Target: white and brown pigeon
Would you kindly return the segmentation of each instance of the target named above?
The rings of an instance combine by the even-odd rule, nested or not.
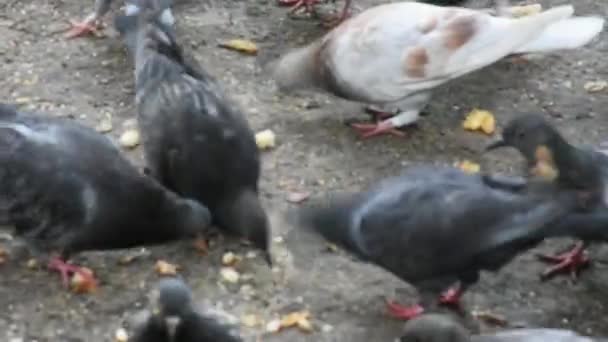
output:
[[[572,17],[574,10],[570,5],[559,6],[537,14],[516,19],[491,15],[485,11],[453,7],[443,7],[413,2],[400,2],[373,7],[347,20],[324,36],[309,45],[286,54],[272,65],[274,77],[280,89],[286,91],[301,88],[316,88],[345,99],[384,107],[378,114],[385,116],[387,110],[396,115],[388,114],[390,118],[371,124],[352,124],[365,137],[388,133],[403,135],[397,128],[414,123],[429,100],[434,88],[450,80],[487,66],[509,55],[524,53],[548,52],[557,50],[578,48],[588,43],[603,29],[604,19],[597,17]]]

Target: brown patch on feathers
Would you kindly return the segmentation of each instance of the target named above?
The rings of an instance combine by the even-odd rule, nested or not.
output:
[[[429,58],[427,53],[424,47],[418,46],[417,47],[411,48],[405,59],[405,70],[406,74],[410,77],[419,78],[425,78],[425,65],[429,63]]]
[[[444,45],[450,50],[455,50],[466,44],[476,34],[476,24],[475,17],[471,15],[458,17],[449,22],[443,29]]]

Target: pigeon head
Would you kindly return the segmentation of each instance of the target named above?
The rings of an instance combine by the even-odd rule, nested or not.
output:
[[[405,325],[404,332],[400,339],[400,342],[467,342],[470,340],[469,335],[463,327],[455,321],[444,315],[434,314],[428,314],[413,319]]]
[[[175,278],[167,278],[160,281],[159,286],[159,309],[162,316],[166,318],[169,317],[180,317],[185,313],[192,311],[192,298],[190,290],[182,280]]]
[[[525,115],[514,119],[507,124],[503,131],[502,139],[488,146],[486,150],[490,150],[502,147],[513,147],[522,153],[524,157],[531,160],[535,159],[535,155],[538,148],[544,146],[550,149],[556,149],[563,139],[556,129],[552,126],[540,115]]]
[[[231,201],[230,205],[219,210],[217,217],[222,226],[236,234],[246,238],[257,248],[263,251],[265,260],[270,267],[272,264],[272,259],[270,253],[270,226],[268,218],[256,192],[249,190],[245,190],[239,194],[235,200]]]
[[[174,26],[175,20],[171,11],[171,2],[168,0],[137,0],[127,4],[125,14],[114,17],[114,27],[118,31],[122,39],[132,53],[137,54],[138,44],[151,50],[172,49],[175,41]]]
[[[526,158],[532,174],[548,180],[553,180],[557,178],[559,174],[559,169],[556,163],[559,154],[564,154],[568,152],[570,148],[569,144],[565,141],[556,129],[551,125],[540,115],[525,115],[517,118],[509,122],[503,131],[502,139],[489,145],[486,149],[486,151],[502,147],[511,147],[516,149]]]
[[[211,225],[211,213],[207,208],[198,202],[190,199],[186,199],[178,198],[176,201],[176,207],[175,211],[176,219],[176,224],[181,236],[188,237],[192,237],[205,231]]]
[[[161,23],[169,27],[174,26],[175,20],[171,12],[172,0],[132,0],[127,2],[125,9],[125,14],[128,16],[136,16],[142,13],[152,13],[154,17],[158,17]]]

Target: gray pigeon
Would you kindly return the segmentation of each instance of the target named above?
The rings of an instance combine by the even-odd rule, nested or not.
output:
[[[66,38],[70,39],[89,34],[96,33],[101,25],[101,19],[106,15],[109,10],[113,0],[95,0],[93,12],[86,17],[82,22],[71,21],[71,29],[65,34]],[[172,0],[125,0],[126,12],[128,14],[133,14],[138,11],[141,6],[146,2],[159,8],[163,8],[164,10],[161,16],[162,20],[165,24],[172,25],[174,24],[175,20],[171,11]]]
[[[242,111],[227,98],[215,79],[202,70],[193,59],[187,59],[176,41],[172,28],[162,22],[161,12],[145,8],[137,14],[117,17],[115,23],[134,59],[136,86],[136,101],[145,154],[150,173],[170,189],[186,197],[197,199],[210,209],[215,223],[222,231],[246,238],[265,253],[266,261],[270,264],[269,244],[270,228],[268,219],[259,197],[260,157],[253,133]]]
[[[448,81],[482,68],[512,54],[543,52],[578,48],[590,42],[603,29],[604,19],[600,17],[572,17],[574,10],[572,6],[559,6],[541,13],[518,19],[492,16],[484,11],[457,7],[444,7],[409,1],[379,5],[366,10],[341,24],[321,38],[280,58],[271,68],[279,88],[286,91],[301,88],[315,88],[345,99],[385,107],[371,110],[381,117],[391,117],[377,123],[352,125],[365,137],[388,133],[403,135],[397,128],[414,123],[429,100],[434,88]],[[387,110],[397,115],[387,114]]]
[[[509,122],[503,130],[502,139],[488,146],[488,150],[509,146],[516,148],[526,159],[527,172],[532,176],[556,182],[560,188],[578,191],[581,198],[582,206],[588,210],[594,212],[594,216],[585,215],[578,219],[574,217],[569,219],[583,225],[579,229],[595,230],[588,225],[598,226],[602,221],[600,217],[604,211],[608,211],[607,200],[606,181],[608,177],[608,157],[602,152],[578,148],[568,143],[555,128],[540,115],[522,115]],[[543,273],[543,279],[560,272],[569,272],[574,279],[581,269],[589,264],[589,258],[584,250],[591,240],[587,240],[576,244],[572,250],[556,256],[541,255],[540,259],[557,264]]]
[[[14,107],[0,104],[0,162],[3,166],[0,170],[0,225],[15,225],[16,235],[24,239],[34,252],[56,252],[59,256],[52,258],[49,267],[60,272],[66,285],[70,274],[76,272],[93,282],[90,274],[64,261],[74,254],[81,251],[119,249],[151,244],[157,244],[176,239],[191,237],[203,232],[209,227],[211,219],[209,210],[195,201],[181,198],[166,189],[156,181],[141,174],[122,154],[111,140],[91,129],[71,120],[17,112]]]
[[[550,223],[578,209],[578,198],[574,192],[556,191],[549,183],[529,183],[528,190],[517,192],[491,188],[480,175],[468,175],[458,169],[420,166],[408,170],[401,176],[389,179],[359,194],[331,201],[328,206],[305,208],[298,216],[300,225],[311,228],[331,242],[341,246],[362,260],[378,265],[416,287],[420,291],[422,305],[405,308],[389,302],[389,309],[395,317],[408,319],[421,313],[433,296],[457,282],[461,283],[443,293],[439,303],[457,305],[460,297],[470,286],[478,281],[480,270],[497,271],[518,254],[532,248],[549,236],[571,234],[566,227],[553,233]]]
[[[200,313],[195,309],[190,290],[182,280],[175,278],[169,278],[159,281],[159,291],[158,308],[141,325],[137,327],[134,335],[129,341],[134,342],[243,342],[231,325],[222,324],[214,317]]]
[[[460,324],[446,315],[430,314],[418,317],[406,323],[400,342],[608,342],[608,339],[586,337],[569,330],[559,329],[531,328],[506,330],[493,333],[477,335],[472,335]]]

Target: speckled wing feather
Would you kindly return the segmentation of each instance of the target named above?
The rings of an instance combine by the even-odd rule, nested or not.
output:
[[[328,240],[343,246],[363,259],[379,265],[406,281],[416,284],[439,278],[445,279],[444,287],[464,274],[475,274],[481,270],[496,270],[520,252],[533,246],[544,239],[545,226],[557,218],[565,215],[575,207],[575,196],[565,193],[555,197],[543,194],[535,195],[513,193],[488,187],[480,177],[467,175],[456,169],[441,169],[425,167],[409,169],[403,176],[389,179],[375,187],[352,198],[317,210],[318,215],[306,213],[308,223]]]
[[[572,49],[586,44],[602,30],[604,19],[597,17],[570,18],[573,13],[573,6],[559,6],[538,14],[518,19],[493,16],[483,11],[453,7],[442,7],[410,1],[386,4],[371,8],[344,22],[320,39],[307,46],[286,54],[274,66],[274,77],[281,89],[288,90],[299,87],[317,87],[343,98],[355,101],[371,103],[385,103],[396,102],[418,92],[429,90],[447,81],[489,65],[512,53],[531,51],[552,51],[558,49]]]

